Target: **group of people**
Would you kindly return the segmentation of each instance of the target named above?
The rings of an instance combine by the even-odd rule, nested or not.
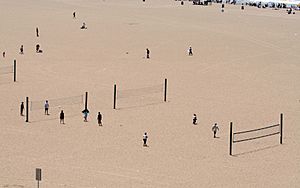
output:
[[[36,44],[36,53],[41,53],[44,52],[40,49],[40,45],[38,44]],[[19,52],[22,56],[24,53],[24,45],[21,45],[20,48],[20,52]],[[39,29],[40,28],[36,27],[36,37],[39,37]],[[5,52],[2,53],[4,53],[3,56],[4,58],[5,56]]]
[[[216,134],[217,136],[217,131],[219,131],[219,128],[217,123],[215,123],[212,128],[213,134],[214,134],[214,138],[218,138],[217,137]],[[193,120],[192,118],[193,125],[197,125],[197,115],[195,114],[193,114]]]
[[[40,44],[36,44],[36,53],[43,53],[43,51],[40,47]],[[24,53],[24,45],[21,45],[20,48],[20,52],[19,52],[22,56]],[[38,26],[37,28],[36,26],[36,37],[40,37],[39,30]],[[83,22],[83,25],[79,28],[82,29],[87,29],[85,22]],[[4,50],[2,53],[2,57],[5,58],[6,54],[6,53]],[[76,17],[76,12],[73,12],[73,19],[77,18]]]
[[[44,106],[44,114],[46,115],[50,115],[49,112],[49,102],[50,101],[46,100]],[[82,112],[83,114],[84,122],[87,122],[88,121],[87,117],[88,118],[89,111],[86,107]],[[59,116],[60,120],[60,124],[64,124],[65,115],[63,110],[62,109]],[[99,111],[97,117],[98,124],[99,126],[103,126],[102,123],[102,115]],[[25,107],[24,106],[24,102],[21,102],[20,109],[20,115],[23,116],[24,116]]]

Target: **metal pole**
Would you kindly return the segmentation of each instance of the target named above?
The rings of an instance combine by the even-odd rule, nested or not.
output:
[[[116,109],[116,91],[117,93],[116,88],[116,84],[114,84],[114,94],[113,105],[113,109]]]
[[[16,82],[16,60],[14,60],[14,82]]]
[[[26,97],[26,122],[29,122],[29,99],[30,98]]]
[[[229,154],[232,155],[232,128],[233,124],[234,123],[230,122],[230,135],[229,148]]]
[[[164,88],[164,102],[168,101],[167,100],[167,79],[165,79]]]
[[[37,188],[39,188],[39,181],[37,181]]]
[[[85,95],[85,110],[89,109],[87,108],[88,106],[88,92],[86,92]]]
[[[280,116],[280,144],[284,143],[283,142],[283,113],[281,113]]]

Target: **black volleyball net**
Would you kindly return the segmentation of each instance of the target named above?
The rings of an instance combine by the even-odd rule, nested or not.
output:
[[[58,119],[59,115],[62,109],[63,110],[66,118],[73,117],[81,115],[82,110],[84,109],[84,105],[82,104],[87,104],[87,92],[86,94],[86,98],[84,98],[84,95],[79,95],[66,97],[52,98],[48,98],[41,100],[32,100],[32,101],[28,99],[28,103],[26,100],[26,122],[29,122],[29,110],[30,112],[30,122],[36,122],[53,120]],[[45,107],[46,101],[48,101],[48,111],[46,114]]]
[[[8,79],[6,79],[6,77],[10,77],[12,74],[13,80],[15,83],[17,80],[17,71],[16,60],[14,60],[13,65],[0,67],[0,77],[1,75],[0,81],[0,85],[4,80],[4,84],[6,80],[6,83]]]
[[[229,151],[230,155],[232,155],[233,145],[233,144],[250,141],[258,139],[260,139],[272,136],[279,135],[280,144],[282,144],[283,140],[283,114],[280,114],[280,120],[278,124],[269,125],[267,126],[255,129],[248,130],[242,131],[233,132],[233,124],[231,121],[230,126],[230,130]]]
[[[273,125],[260,128],[245,131],[241,131],[233,133],[233,143],[243,142],[266,137],[275,135],[280,134],[280,124],[277,124]]]
[[[161,84],[158,84],[144,87],[128,89],[117,89],[115,84],[114,89],[114,97],[113,108],[116,109],[116,105],[118,100],[118,108],[126,108],[135,107],[153,104],[162,103],[164,100],[166,103],[167,89],[167,79],[165,79],[165,82]]]
[[[64,107],[69,106],[80,104],[83,104],[84,102],[84,95],[78,95],[76,96],[72,96],[59,98],[55,98],[42,100],[30,101],[30,111],[39,110],[44,109],[44,107],[46,100],[48,101],[50,109],[51,108],[56,108],[60,107],[60,108]]]

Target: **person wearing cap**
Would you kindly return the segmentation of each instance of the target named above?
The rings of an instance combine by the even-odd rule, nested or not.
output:
[[[216,122],[212,128],[212,130],[214,134],[214,138],[216,138],[216,134],[218,130],[219,132],[219,127],[218,126]]]

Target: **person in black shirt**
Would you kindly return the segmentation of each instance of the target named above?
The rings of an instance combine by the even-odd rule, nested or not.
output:
[[[64,124],[64,114],[63,110],[61,110],[60,115],[60,124]]]
[[[97,119],[98,121],[98,125],[101,126],[102,126],[102,115],[99,111],[98,113]]]

